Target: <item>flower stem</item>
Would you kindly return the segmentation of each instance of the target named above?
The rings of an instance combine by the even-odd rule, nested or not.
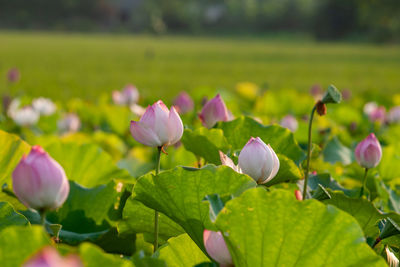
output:
[[[313,109],[312,109],[309,121],[308,134],[308,138],[307,155],[307,159],[305,176],[303,189],[303,193],[302,197],[304,201],[306,199],[307,187],[309,173],[309,169],[311,153],[311,147],[312,141],[311,143],[312,131],[312,125],[314,114],[316,110],[316,106],[318,105],[314,105]]]
[[[155,252],[157,250],[158,246],[158,242],[159,224],[159,214],[157,210],[155,211],[154,230],[154,241],[153,252]],[[156,162],[156,166],[155,171],[157,177],[160,171],[160,160],[162,149],[162,147],[158,147]]]
[[[41,224],[47,233],[46,224],[46,215],[47,211],[44,207],[43,209],[38,210],[41,220]]]
[[[369,169],[367,168],[365,168],[364,178],[363,179],[363,183],[360,193],[360,198],[363,196],[364,192],[364,191],[366,187],[367,174]]]

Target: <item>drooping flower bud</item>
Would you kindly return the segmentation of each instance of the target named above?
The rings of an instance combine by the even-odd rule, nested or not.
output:
[[[355,150],[355,156],[357,161],[362,167],[367,168],[371,168],[376,167],[379,163],[381,159],[382,155],[381,145],[380,144],[373,133],[372,132],[369,136],[358,144]]]
[[[153,147],[159,147],[172,145],[178,142],[182,136],[183,132],[183,124],[180,117],[173,106],[169,111],[165,104],[160,100],[150,106],[149,106],[144,114],[139,121],[131,121],[130,132],[135,140],[145,145]]]
[[[400,122],[400,106],[396,106],[396,107],[391,108],[388,115],[388,121],[391,123],[396,123]]]
[[[233,261],[224,239],[221,233],[219,232],[212,231],[205,229],[203,233],[203,240],[206,250],[210,257],[220,264],[220,266],[233,266]]]
[[[53,100],[46,98],[40,97],[38,98],[33,100],[32,103],[33,109],[39,113],[41,115],[43,115],[48,116],[53,114],[56,110],[56,105],[51,101]]]
[[[58,129],[62,132],[71,132],[69,133],[77,132],[79,129],[81,125],[81,122],[79,118],[76,114],[72,113],[68,113],[70,114],[65,115],[63,119],[59,120],[57,123]]]
[[[326,115],[327,111],[326,103],[325,105],[322,101],[318,101],[316,105],[316,110],[319,115],[322,116]]]
[[[190,96],[185,92],[181,92],[175,99],[173,103],[174,106],[176,107],[179,114],[184,114],[189,112],[193,110],[194,106],[194,103]]]
[[[63,257],[59,254],[55,248],[51,247],[45,247],[26,262],[21,266],[26,267],[84,267],[80,259],[77,255],[68,255],[67,257]]]
[[[253,178],[257,183],[262,184],[267,182],[274,178],[277,173],[279,169],[280,163],[278,158],[274,151],[270,145],[266,145],[259,137],[255,138],[251,137],[247,144],[244,146],[239,155],[238,165],[243,172]]]
[[[35,209],[55,209],[61,206],[65,201],[69,193],[69,184],[64,170],[61,165],[52,158],[39,146],[33,146],[28,156],[24,155],[14,170],[12,176],[13,190],[20,201],[26,206]]]
[[[291,115],[286,115],[285,118],[284,116],[280,122],[280,124],[281,126],[286,128],[293,132],[295,132],[298,128],[298,123],[295,117]]]
[[[227,108],[223,100],[219,94],[216,95],[216,96],[205,104],[200,114],[199,113],[199,117],[202,122],[203,126],[207,127],[208,128],[212,128],[217,122],[222,121],[228,121],[230,116]]]
[[[8,81],[12,83],[17,82],[20,78],[20,73],[18,69],[16,68],[12,68],[8,70],[7,77]]]

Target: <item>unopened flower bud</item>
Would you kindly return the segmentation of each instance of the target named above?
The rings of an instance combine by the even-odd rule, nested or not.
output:
[[[327,107],[326,106],[322,101],[318,101],[316,105],[316,110],[319,115],[322,116],[326,115],[327,111]]]
[[[189,112],[193,110],[194,108],[194,103],[190,96],[185,92],[181,92],[175,99],[173,103],[174,106],[176,107],[179,114],[184,114]]]
[[[45,247],[26,262],[21,266],[26,267],[84,267],[80,259],[77,255],[68,255],[67,257],[63,257],[59,254],[55,248],[51,247]]]
[[[259,137],[255,138],[251,137],[247,144],[244,146],[239,155],[239,159],[238,164],[242,172],[248,175],[254,179],[258,184],[263,184],[269,181],[274,178],[277,173],[279,169],[280,165],[279,159],[270,145],[266,145]]]
[[[355,156],[357,161],[362,167],[367,168],[371,168],[376,167],[379,163],[381,159],[382,155],[381,145],[380,144],[373,133],[372,132],[369,136],[358,144],[355,150]]]
[[[69,184],[64,170],[61,165],[52,158],[39,146],[33,146],[28,156],[24,155],[14,170],[12,176],[13,190],[20,201],[26,206],[35,209],[55,209],[61,206],[65,201],[69,193]]]
[[[163,102],[160,100],[147,108],[144,114],[139,121],[131,121],[130,132],[135,140],[145,145],[153,147],[159,147],[172,145],[176,143],[181,139],[183,132],[183,124],[180,117],[173,106],[169,111]]]
[[[206,103],[203,108],[200,114],[199,115],[200,120],[201,120],[203,125],[208,128],[212,128],[217,122],[222,121],[228,121],[230,116],[226,106],[223,100],[219,94],[218,95]]]
[[[302,201],[303,200],[301,191],[300,190],[296,190],[294,191],[296,199],[300,201]]]
[[[221,233],[208,230],[204,230],[203,235],[204,247],[205,245],[206,250],[210,257],[220,264],[220,266],[232,266],[233,263],[232,258],[226,244],[224,239]]]

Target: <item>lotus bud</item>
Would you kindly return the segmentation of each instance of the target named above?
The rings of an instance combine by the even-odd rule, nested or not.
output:
[[[190,96],[185,92],[181,92],[175,99],[173,103],[175,107],[176,107],[179,114],[184,114],[190,112],[194,109],[194,103]]]
[[[63,119],[58,121],[57,123],[58,129],[62,132],[70,132],[70,133],[78,131],[81,125],[81,122],[79,118],[76,114],[72,113],[65,115]]]
[[[147,108],[144,114],[139,121],[131,121],[130,132],[135,140],[145,145],[153,147],[160,147],[172,145],[176,143],[181,139],[183,132],[183,124],[180,117],[173,106],[169,111],[165,104],[160,100]]]
[[[254,179],[257,183],[262,184],[266,183],[275,177],[279,169],[280,163],[278,158],[274,151],[270,145],[266,145],[259,137],[255,138],[251,137],[247,144],[244,146],[239,155],[239,159],[238,164],[243,173],[247,174]]]
[[[47,116],[52,115],[56,110],[56,106],[50,99],[41,97],[40,98],[34,99],[32,102],[33,109],[39,113],[40,115],[44,115]]]
[[[376,108],[368,115],[370,121],[373,122],[381,122],[381,123],[385,121],[386,117],[386,111],[385,107],[381,106],[380,106]]]
[[[200,114],[199,113],[199,117],[202,122],[203,126],[207,127],[208,128],[212,128],[217,122],[222,121],[228,121],[230,116],[226,106],[223,100],[219,94],[218,95],[206,103],[203,108]]]
[[[300,201],[302,201],[303,200],[301,191],[300,190],[296,190],[294,191],[296,199]]]
[[[396,106],[396,107],[391,108],[389,112],[388,119],[389,122],[392,123],[396,123],[400,122],[400,106]]]
[[[379,163],[381,159],[382,155],[382,152],[380,144],[373,133],[372,132],[369,136],[358,144],[355,150],[355,156],[357,161],[362,167],[370,169],[371,168],[376,167]]]
[[[13,83],[18,81],[20,78],[20,73],[18,69],[16,68],[12,68],[8,71],[7,76],[7,78],[9,82]]]
[[[26,267],[84,267],[80,259],[77,255],[69,255],[65,257],[60,256],[56,249],[51,247],[45,247],[26,262],[21,266]]]
[[[286,115],[280,122],[280,124],[281,126],[286,128],[293,132],[295,132],[298,128],[298,123],[295,117],[291,115]]]
[[[222,232],[216,232],[205,229],[203,233],[203,237],[204,245],[205,247],[207,252],[211,258],[220,264],[220,266],[233,266],[233,261],[224,239],[221,233]]]
[[[69,184],[64,170],[61,165],[52,158],[39,146],[33,146],[28,156],[24,155],[12,173],[12,181],[14,193],[23,204],[28,207],[39,210],[42,209],[55,209],[61,206],[65,201],[69,193]]]

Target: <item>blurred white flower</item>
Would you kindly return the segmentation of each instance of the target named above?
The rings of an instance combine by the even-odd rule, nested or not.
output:
[[[20,126],[29,126],[33,125],[37,123],[40,117],[40,114],[31,107],[27,106],[20,109],[18,109],[9,114],[16,124]]]
[[[56,106],[52,101],[51,99],[41,97],[36,99],[35,98],[32,102],[32,105],[35,110],[41,114],[39,115],[47,115],[45,116],[52,115],[56,110]]]
[[[59,120],[57,123],[58,129],[62,132],[77,132],[79,129],[81,125],[81,122],[79,118],[76,114],[72,113],[71,113],[64,115],[63,119]]]
[[[369,102],[365,104],[363,108],[363,112],[367,115],[368,115],[368,116],[378,108],[378,106],[376,102]]]

